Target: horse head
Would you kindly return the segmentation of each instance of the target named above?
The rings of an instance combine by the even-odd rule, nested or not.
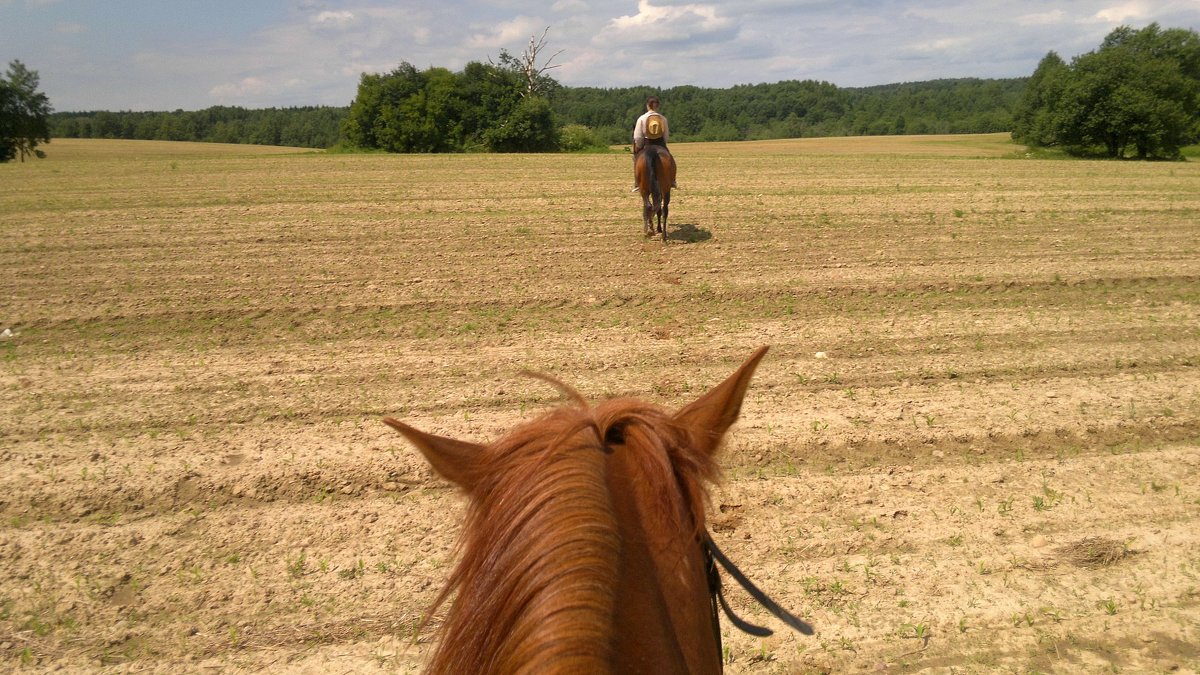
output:
[[[719,476],[715,454],[737,417],[752,374],[767,350],[763,346],[720,385],[674,413],[633,399],[608,400],[593,407],[572,391],[573,404],[557,408],[485,445],[428,434],[391,418],[384,419],[417,447],[438,474],[458,486],[469,498],[468,514],[462,537],[462,555],[434,606],[434,610],[454,593],[431,664],[432,673],[538,672],[721,672],[720,636],[713,608],[705,522],[706,486]]]

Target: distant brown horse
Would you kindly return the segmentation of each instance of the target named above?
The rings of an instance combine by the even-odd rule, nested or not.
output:
[[[722,669],[719,625],[716,612],[719,583],[713,555],[737,578],[741,577],[709,539],[705,526],[706,484],[719,473],[714,456],[727,430],[736,420],[752,374],[766,351],[763,347],[720,385],[674,414],[632,399],[613,399],[591,408],[578,393],[556,382],[576,403],[556,409],[484,446],[427,434],[391,418],[384,419],[417,447],[439,474],[461,487],[470,498],[461,559],[434,604],[434,610],[457,590],[429,668],[433,673],[719,673]],[[811,634],[811,629],[793,618],[791,625]]]
[[[676,165],[672,155],[666,147],[654,144],[647,144],[640,152],[635,165],[635,180],[642,198],[645,236],[650,237],[656,233],[654,217],[657,217],[657,231],[661,233],[663,241],[667,241],[667,225],[672,186],[676,178]]]

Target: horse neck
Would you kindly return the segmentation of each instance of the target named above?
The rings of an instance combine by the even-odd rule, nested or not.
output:
[[[712,623],[711,604],[704,559],[688,504],[676,498],[664,510],[662,486],[641,479],[645,459],[636,452],[617,452],[612,457],[607,477],[610,493],[621,496],[612,502],[622,545],[613,619],[613,672],[668,673],[721,673],[721,657]],[[669,491],[678,494],[678,488],[672,484]]]
[[[464,553],[445,593],[457,587],[458,595],[446,617],[441,640],[430,665],[430,673],[550,673],[605,672],[610,664],[611,622],[619,563],[619,540],[604,476],[605,455],[598,448],[566,447],[504,469],[493,484],[473,503],[464,534]]]

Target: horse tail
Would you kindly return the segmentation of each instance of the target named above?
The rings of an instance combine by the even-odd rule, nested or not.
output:
[[[661,157],[657,147],[653,146],[647,146],[644,151],[647,164],[647,176],[649,180],[651,188],[652,204],[654,205],[655,213],[659,211],[662,199],[657,173],[658,169],[658,163]]]

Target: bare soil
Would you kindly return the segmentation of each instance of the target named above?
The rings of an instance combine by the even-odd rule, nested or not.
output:
[[[1198,164],[1027,160],[1000,135],[675,145],[680,171],[669,243],[643,239],[627,156],[357,156],[198,145],[54,140],[44,161],[0,166],[0,332],[0,554],[0,667],[33,671],[178,672],[405,672],[419,669],[438,623],[416,630],[452,563],[463,503],[380,418],[389,414],[436,433],[486,441],[559,400],[552,389],[517,374],[526,368],[552,373],[594,399],[628,393],[671,407],[683,405],[733,370],[757,345],[771,344],[724,452],[725,481],[712,490],[711,524],[719,544],[762,588],[817,627],[816,637],[793,635],[735,590],[735,609],[780,631],[763,641],[725,627],[728,672],[1195,672],[1200,669],[1200,169]]]

